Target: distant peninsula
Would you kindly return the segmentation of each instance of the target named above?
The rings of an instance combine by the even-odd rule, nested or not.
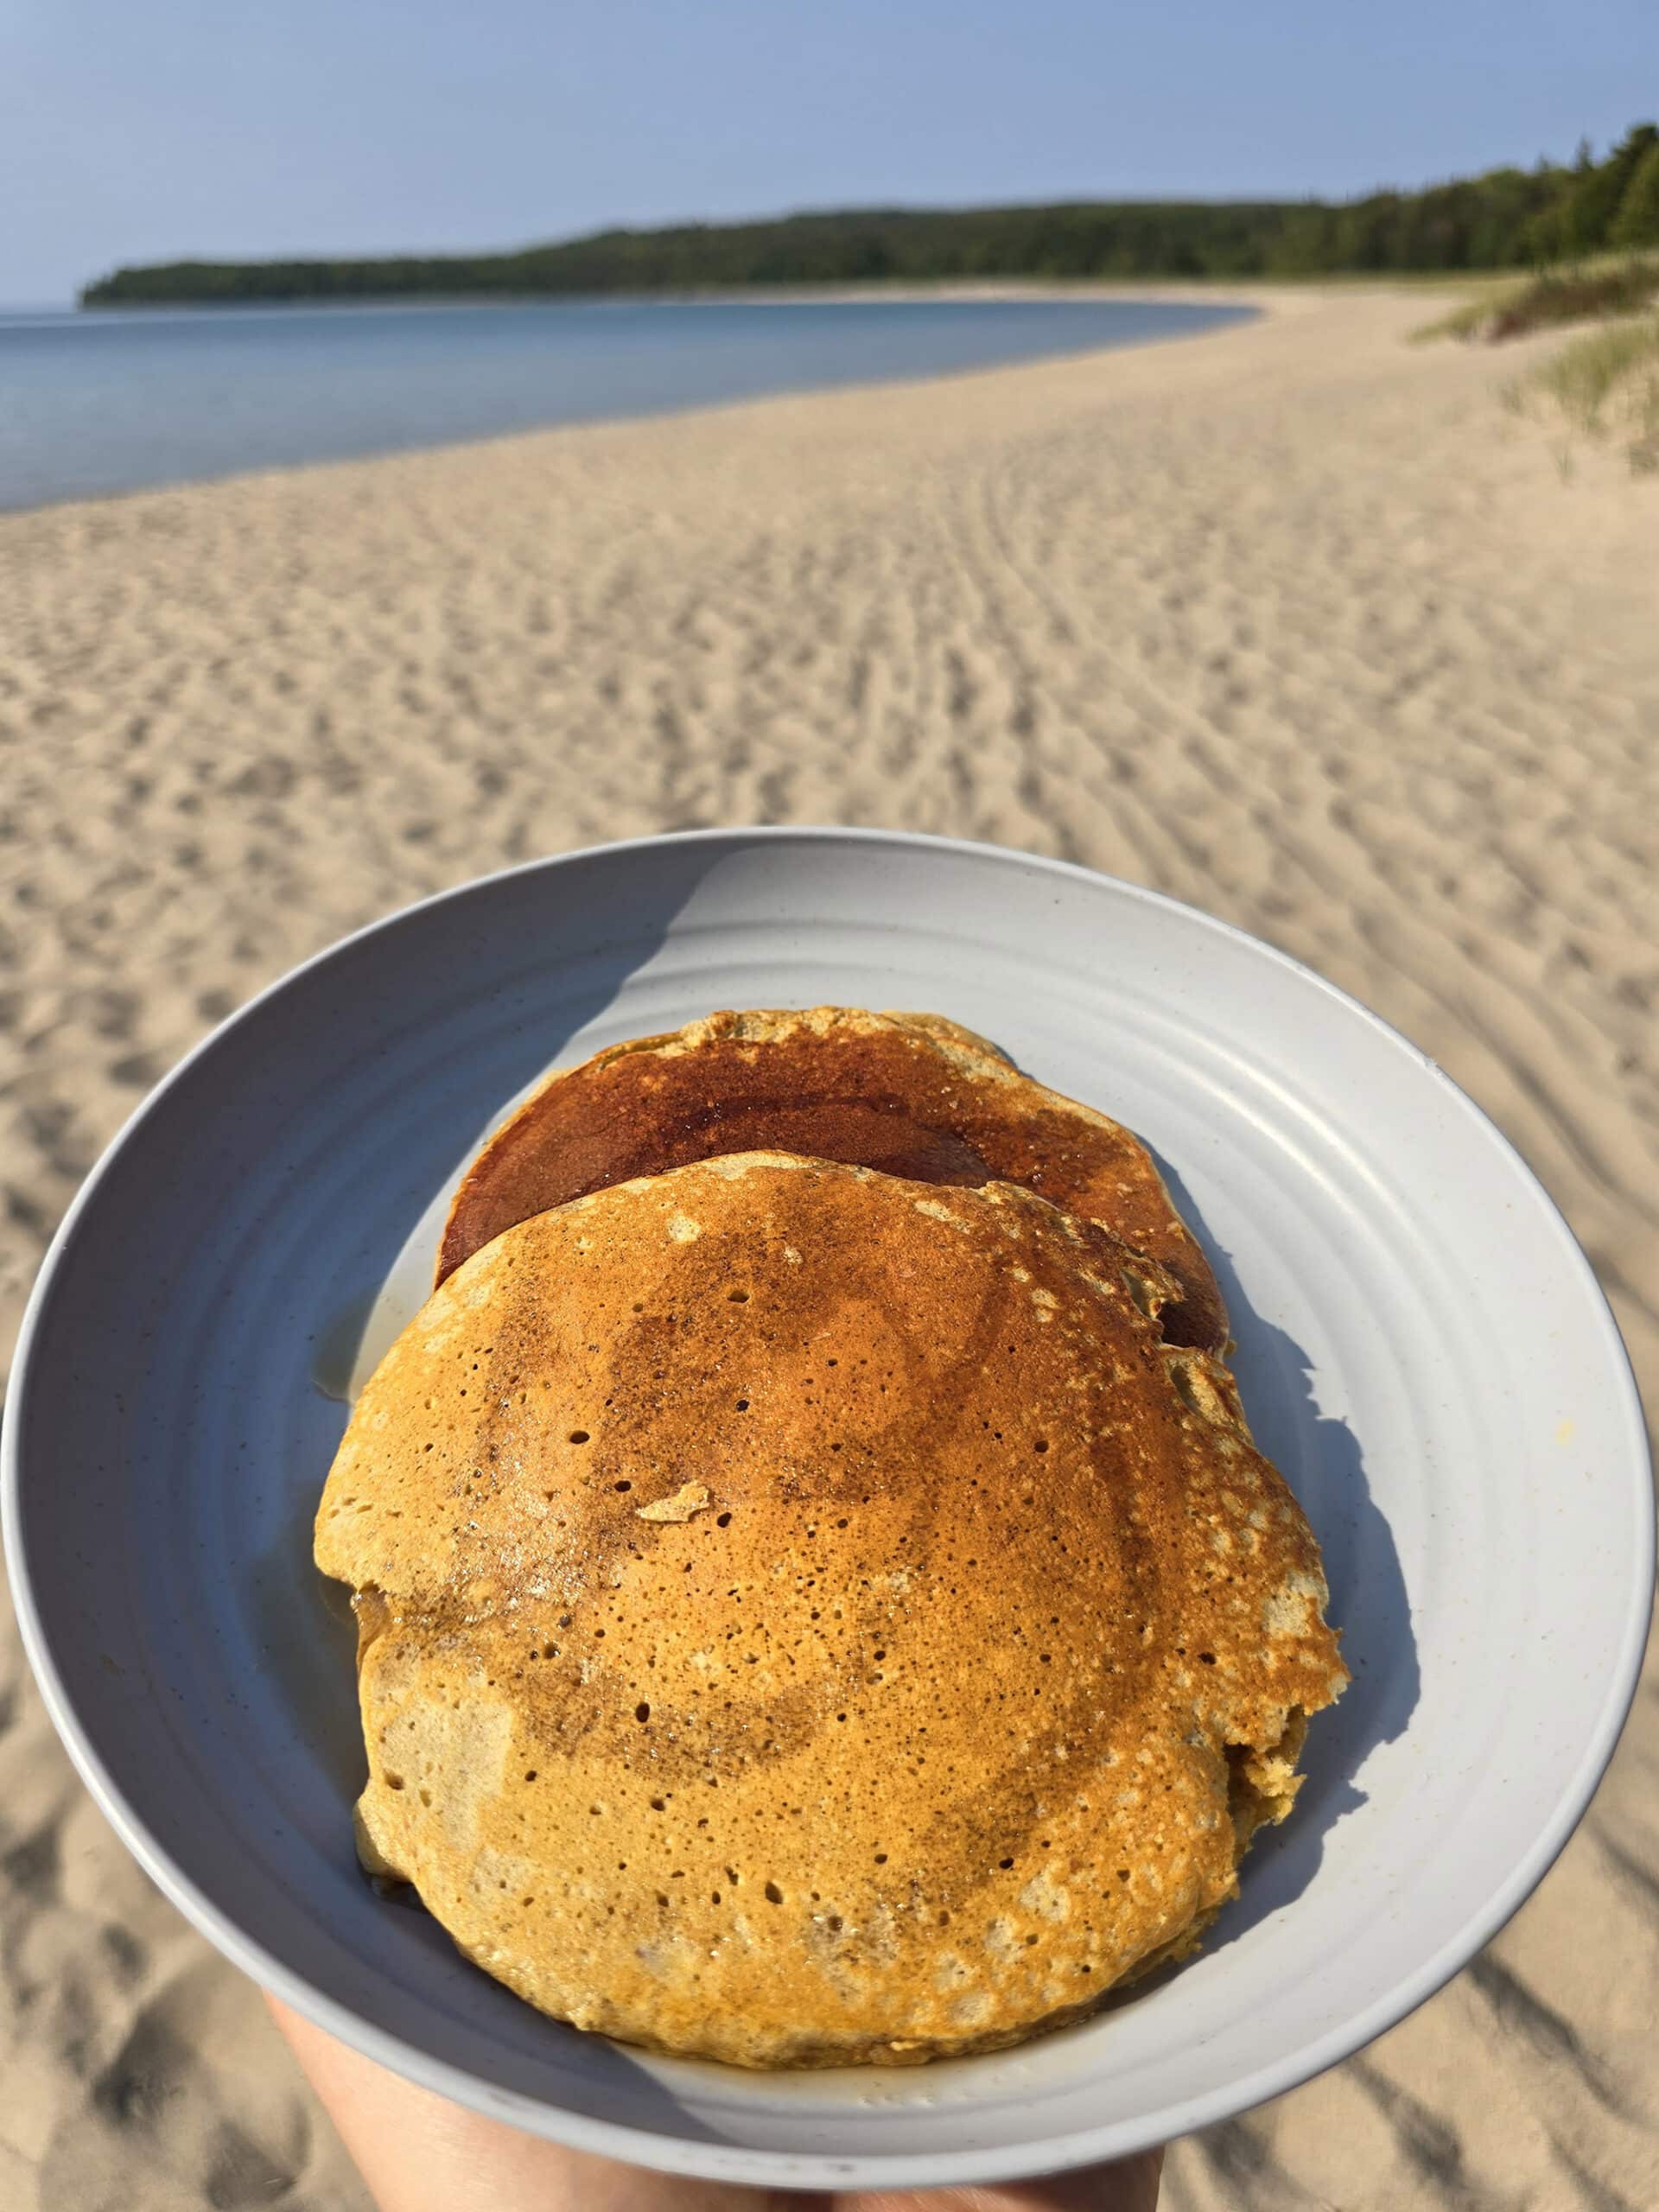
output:
[[[556,296],[700,291],[787,285],[868,285],[1021,279],[1053,283],[1164,278],[1234,279],[1492,270],[1551,264],[1606,251],[1659,246],[1659,125],[1638,124],[1599,162],[1586,143],[1573,163],[1503,168],[1411,192],[1384,191],[1348,201],[1124,201],[953,210],[877,209],[799,213],[775,219],[606,232],[502,253],[248,262],[181,261],[120,268],[80,291],[82,307],[474,296]]]

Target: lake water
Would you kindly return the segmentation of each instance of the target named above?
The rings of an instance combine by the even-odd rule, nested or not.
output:
[[[1238,307],[1087,300],[702,302],[612,301],[0,314],[0,508],[15,508],[270,467],[448,443],[562,423],[653,414],[775,392],[929,376],[1192,334],[1249,315]]]

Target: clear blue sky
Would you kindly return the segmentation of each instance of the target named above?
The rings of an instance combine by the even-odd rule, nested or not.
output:
[[[599,226],[860,203],[956,204],[1049,197],[1343,194],[1571,151],[1582,134],[1602,146],[1638,117],[1659,112],[1659,0],[1397,0],[1380,10],[1347,0],[0,0],[0,302],[50,302],[122,260],[500,246]]]

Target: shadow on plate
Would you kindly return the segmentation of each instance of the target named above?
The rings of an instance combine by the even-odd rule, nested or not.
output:
[[[534,959],[535,932],[526,930],[527,963],[479,1002],[464,1038],[447,1053],[446,1072],[466,1076],[442,1089],[442,1111],[399,1123],[397,1182],[413,1195],[406,1212],[395,1203],[363,1214],[373,1222],[355,1287],[331,1280],[306,1287],[316,1313],[315,1335],[295,1345],[292,1386],[308,1407],[315,1394],[343,1401],[361,1338],[405,1240],[428,1203],[510,1100],[556,1059],[571,1039],[609,1008],[630,977],[660,951],[676,921],[715,863],[701,847],[691,846],[663,853],[651,899],[630,912],[628,937],[613,945],[588,948],[577,957]],[[364,1757],[353,1693],[356,1632],[346,1592],[321,1576],[312,1559],[313,1518],[334,1448],[302,1414],[289,1432],[289,1450],[317,1437],[316,1462],[286,1470],[286,1508],[274,1535],[251,1560],[245,1599],[256,1643],[300,1735],[314,1747],[340,1796],[342,1833],[364,1780]],[[408,928],[444,926],[418,911],[404,918]],[[510,1005],[512,1019],[504,1022],[492,1008]]]
[[[312,1558],[313,1520],[334,1445],[311,1411],[344,1391],[370,1312],[421,1211],[502,1108],[611,1006],[628,980],[655,956],[715,862],[700,847],[664,853],[651,899],[632,910],[626,941],[587,950],[577,960],[528,961],[494,995],[512,1009],[505,1022],[481,1007],[459,1052],[467,1080],[443,1091],[444,1110],[423,1124],[404,1123],[397,1164],[398,1185],[416,1196],[408,1209],[383,1205],[360,1257],[359,1288],[332,1281],[315,1284],[316,1336],[295,1344],[292,1388],[302,1399],[287,1441],[300,1460],[287,1470],[282,1514],[250,1557],[241,1600],[245,1622],[297,1740],[309,1748],[315,1780],[329,1799],[321,1823],[338,1837],[340,1860],[353,1859],[351,1808],[364,1783],[365,1755],[354,1691],[356,1631],[346,1591],[321,1576]],[[584,2099],[628,2111],[630,2124],[650,2133],[721,2139],[628,2050],[538,2016],[460,1954],[411,1891],[379,1897],[364,1875],[364,1910],[394,1914],[397,1951],[428,1959],[421,1971],[435,1991],[456,1974],[467,1993],[443,2006],[452,2036],[459,2016],[484,2039],[469,2052],[452,2046],[447,2054],[503,2089],[545,2101],[553,2069],[578,2068]],[[353,2009],[398,2033],[410,2025],[360,2000]],[[543,2033],[526,2033],[527,2018]]]
[[[1318,1872],[1327,1834],[1343,1816],[1367,1802],[1356,1779],[1371,1751],[1402,1734],[1419,1700],[1421,1681],[1409,1599],[1393,1533],[1372,1496],[1358,1440],[1344,1421],[1323,1415],[1313,1395],[1312,1359],[1287,1332],[1258,1316],[1248,1300],[1229,1254],[1214,1239],[1177,1172],[1155,1152],[1154,1160],[1180,1212],[1204,1248],[1227,1306],[1236,1347],[1232,1363],[1257,1446],[1291,1480],[1322,1548],[1330,1589],[1329,1618],[1343,1634],[1343,1655],[1353,1678],[1337,1707],[1313,1718],[1303,1763],[1305,1779],[1295,1807],[1282,1827],[1261,1832],[1241,1869],[1241,1896],[1222,1916],[1205,1952],[1213,1955],[1300,1895]]]

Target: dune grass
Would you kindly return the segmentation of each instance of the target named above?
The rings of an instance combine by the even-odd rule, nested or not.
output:
[[[1496,343],[1575,321],[1595,324],[1547,361],[1511,381],[1503,391],[1504,404],[1516,413],[1528,413],[1539,397],[1554,406],[1573,429],[1594,439],[1618,438],[1636,473],[1659,474],[1659,320],[1646,312],[1659,304],[1659,261],[1639,257],[1596,261],[1569,270],[1544,272],[1522,283],[1489,284],[1454,310],[1411,334],[1414,343],[1442,338]]]
[[[1659,299],[1659,261],[1640,257],[1601,261],[1564,270],[1546,270],[1523,281],[1488,284],[1458,308],[1411,334],[1414,342],[1445,338],[1497,343],[1560,324],[1637,315]]]
[[[1659,318],[1586,332],[1532,374],[1532,386],[1554,403],[1574,427],[1592,437],[1617,436],[1623,443],[1632,468],[1638,474],[1659,474]]]
[[[1468,342],[1481,339],[1492,320],[1529,286],[1511,279],[1484,283],[1475,293],[1446,313],[1413,329],[1408,335],[1411,344],[1422,344],[1448,339]]]

